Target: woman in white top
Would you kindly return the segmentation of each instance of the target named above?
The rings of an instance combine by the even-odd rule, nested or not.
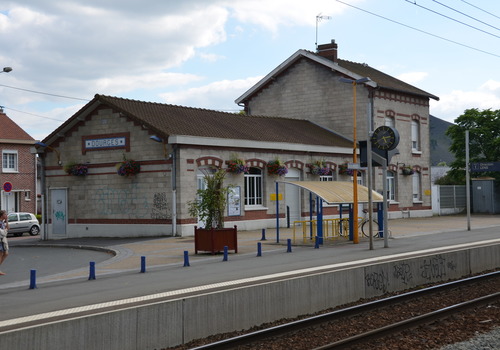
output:
[[[0,265],[2,264],[9,254],[9,250],[7,238],[7,232],[9,228],[7,212],[4,210],[0,210],[0,261]],[[5,273],[1,271],[0,270],[0,275],[5,275]]]

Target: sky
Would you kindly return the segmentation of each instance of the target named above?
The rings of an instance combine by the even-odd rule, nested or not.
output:
[[[263,77],[300,49],[315,51],[316,45],[337,41],[339,58],[369,65],[439,97],[439,101],[430,100],[430,114],[451,123],[468,108],[500,109],[500,2],[488,0],[250,0],[43,0],[1,0],[0,5],[0,69],[12,66],[12,72],[0,74],[0,103],[5,113],[36,140],[42,140],[98,94],[155,102],[233,112],[242,110],[234,101]]]

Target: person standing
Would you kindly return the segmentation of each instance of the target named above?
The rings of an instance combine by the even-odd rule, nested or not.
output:
[[[4,210],[0,210],[0,267],[9,254],[9,250],[7,238],[7,233],[9,228],[7,212]],[[1,271],[0,270],[0,275],[5,275],[5,273]]]

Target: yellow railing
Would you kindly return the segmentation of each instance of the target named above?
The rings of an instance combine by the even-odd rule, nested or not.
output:
[[[334,219],[323,219],[323,239],[333,239],[340,238],[349,239],[349,218],[336,218]],[[304,244],[309,239],[315,242],[317,229],[317,220],[303,220],[299,221],[293,221],[293,241],[296,242],[296,234],[297,228],[301,229],[303,242]],[[358,226],[364,218],[358,217]],[[312,238],[311,235],[311,224],[312,226]]]

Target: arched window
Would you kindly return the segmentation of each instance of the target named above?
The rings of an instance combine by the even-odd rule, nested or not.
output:
[[[251,167],[248,172],[244,174],[245,185],[244,183],[245,206],[263,206],[262,179],[262,169],[259,168]]]
[[[420,151],[420,125],[419,120],[415,119],[411,121],[411,135],[412,147],[412,151]]]
[[[396,194],[395,177],[395,173],[392,171],[387,171],[387,199],[390,201],[395,201],[396,199],[395,192]]]
[[[413,198],[413,202],[420,202],[421,200],[421,177],[419,172],[415,172],[412,176],[412,184]]]

